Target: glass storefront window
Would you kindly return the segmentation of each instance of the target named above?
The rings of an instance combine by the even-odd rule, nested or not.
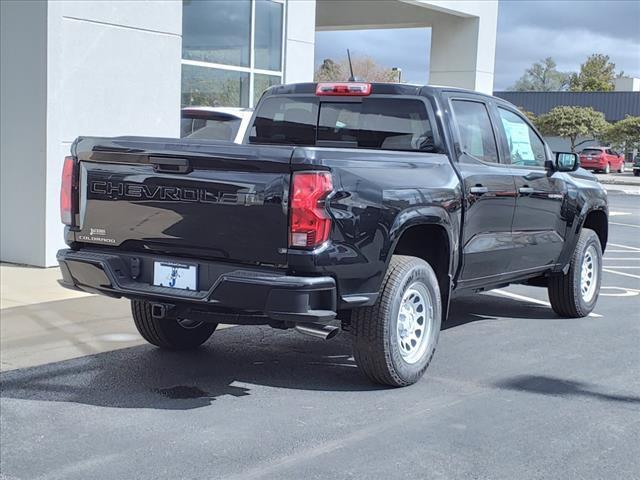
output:
[[[255,106],[260,98],[263,92],[269,87],[275,85],[281,84],[281,77],[279,76],[260,74],[254,74],[254,101],[253,105]]]
[[[283,75],[283,39],[285,10],[287,4],[285,0],[183,0],[182,73],[182,105],[254,107],[263,91],[270,86],[282,83]]]
[[[206,106],[249,107],[249,73],[223,70],[183,64],[182,69],[182,106],[192,105],[197,106]]]
[[[183,48],[182,59],[239,66],[250,66],[251,0],[218,0],[214,1],[200,0],[183,0],[183,33],[182,42]]]
[[[257,69],[280,71],[282,60],[282,39],[283,17],[283,4],[269,0],[256,0],[255,11],[255,60],[254,64]]]

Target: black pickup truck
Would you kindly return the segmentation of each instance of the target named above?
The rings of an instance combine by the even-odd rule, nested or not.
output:
[[[603,253],[608,235],[607,194],[590,173],[579,169],[576,154],[551,152],[538,132],[514,106],[497,98],[459,89],[409,85],[350,83],[280,85],[269,89],[260,100],[242,145],[202,140],[133,137],[76,139],[63,167],[61,211],[68,248],[58,252],[63,286],[131,300],[134,321],[142,336],[152,344],[169,349],[195,348],[207,340],[219,324],[266,324],[330,339],[342,329],[352,338],[354,357],[361,370],[373,381],[394,386],[410,385],[422,376],[431,360],[451,299],[461,292],[478,292],[520,282],[547,288],[552,308],[561,317],[583,317],[593,310],[599,293]]]

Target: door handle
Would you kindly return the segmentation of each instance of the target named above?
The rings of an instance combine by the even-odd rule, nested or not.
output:
[[[470,193],[474,195],[482,195],[488,193],[488,188],[480,185],[477,185],[470,188]]]
[[[153,166],[155,172],[160,173],[190,173],[192,170],[188,159],[182,158],[150,157],[149,161]]]
[[[524,186],[519,188],[519,193],[525,195],[534,193],[534,188],[526,186]]]

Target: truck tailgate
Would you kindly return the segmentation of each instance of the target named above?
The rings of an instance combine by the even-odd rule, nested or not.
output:
[[[288,238],[288,196],[292,147],[254,147],[212,142],[196,144],[183,141],[159,139],[155,142],[145,139],[103,139],[91,138],[78,141],[75,153],[79,161],[79,182],[80,200],[76,241],[132,250],[154,251],[166,254],[220,259],[251,264],[286,265],[286,253]]]

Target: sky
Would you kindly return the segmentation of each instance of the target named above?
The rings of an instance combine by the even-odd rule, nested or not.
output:
[[[558,1],[501,0],[499,6],[494,87],[495,91],[505,90],[517,80],[531,64],[548,56],[554,57],[560,71],[578,71],[581,63],[592,53],[608,54],[616,65],[616,71],[624,70],[627,75],[640,77],[640,0],[622,0],[584,1],[580,0]],[[426,29],[408,29],[317,32],[315,62],[317,66],[326,58],[341,58],[346,56],[346,47],[350,48],[353,55],[368,55],[382,65],[402,68],[403,81],[421,84],[428,82],[429,47],[431,30]],[[416,55],[416,49],[407,49],[405,45],[424,45],[424,55]]]

